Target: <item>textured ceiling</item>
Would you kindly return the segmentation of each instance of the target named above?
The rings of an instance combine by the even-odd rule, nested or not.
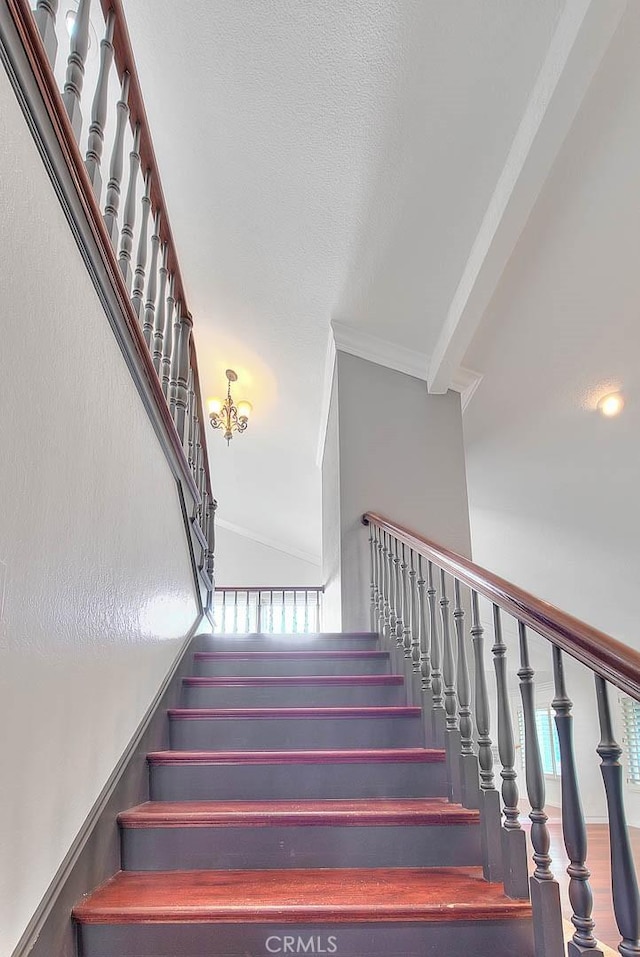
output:
[[[210,454],[221,519],[295,551],[320,555],[320,483],[315,461],[325,354],[330,320],[335,317],[402,346],[431,353],[563,6],[562,0],[318,0],[124,0],[196,333],[205,396],[223,391],[225,366],[232,365],[241,375],[236,393],[253,401],[256,413],[247,433],[226,447],[219,434],[210,434]]]

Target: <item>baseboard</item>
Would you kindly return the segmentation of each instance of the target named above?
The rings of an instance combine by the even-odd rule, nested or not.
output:
[[[181,678],[191,670],[190,654],[197,643],[196,635],[204,620],[200,613],[184,640],[176,658],[146,713],[92,808],[13,952],[12,957],[76,957],[75,931],[71,918],[71,910],[75,902],[120,869],[120,846],[116,816],[118,812],[148,799],[148,776],[145,758],[147,752],[168,747],[168,723],[165,710],[176,705],[181,688]]]

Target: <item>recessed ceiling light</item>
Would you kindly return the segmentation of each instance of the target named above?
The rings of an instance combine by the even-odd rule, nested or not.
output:
[[[624,406],[624,401],[623,396],[619,393],[609,393],[601,398],[598,402],[597,407],[602,414],[607,417],[613,417],[619,414],[622,410]]]

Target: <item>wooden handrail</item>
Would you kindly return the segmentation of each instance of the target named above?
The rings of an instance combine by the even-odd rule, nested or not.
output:
[[[438,544],[376,513],[366,512],[363,517],[364,525],[374,524],[437,565],[466,585],[501,608],[602,677],[636,700],[640,700],[640,653],[609,635],[548,603],[453,551]]]

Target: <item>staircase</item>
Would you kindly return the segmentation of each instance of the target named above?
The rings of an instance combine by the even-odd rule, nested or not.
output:
[[[534,953],[530,904],[506,898],[501,885],[483,881],[478,812],[450,803],[444,750],[433,749],[421,709],[406,703],[413,697],[374,634],[326,634],[317,636],[211,637],[193,656],[193,675],[183,680],[182,706],[169,712],[171,750],[148,754],[151,801],[120,814],[122,870],[75,907],[80,957],[261,957],[271,954],[335,954],[341,957],[437,957],[529,957]]]

